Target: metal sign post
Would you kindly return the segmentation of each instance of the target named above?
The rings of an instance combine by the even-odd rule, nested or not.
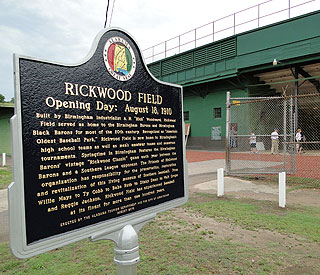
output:
[[[226,144],[226,174],[229,175],[230,173],[231,166],[230,151],[230,91],[228,91],[226,97],[226,136],[225,140]]]
[[[135,225],[128,224],[121,228],[112,228],[108,230],[97,233],[90,237],[90,241],[107,240],[112,240],[114,243],[114,261],[117,266],[117,275],[137,275],[137,264],[140,260],[139,254],[138,233],[143,226],[157,216],[155,215],[150,215],[137,220]]]

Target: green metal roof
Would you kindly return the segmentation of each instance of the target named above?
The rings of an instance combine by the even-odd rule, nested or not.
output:
[[[5,102],[1,102],[0,105],[1,108],[14,108],[14,103]]]
[[[232,36],[185,52],[161,60],[148,65],[151,72],[156,77],[164,81],[179,84],[184,86],[195,85],[199,83],[215,81],[229,76],[233,77],[249,71],[255,71],[265,69],[274,69],[272,64],[273,58],[279,60],[287,65],[303,62],[306,58],[314,60],[320,60],[320,34],[318,30],[320,29],[320,11],[316,11],[311,13],[289,19]]]

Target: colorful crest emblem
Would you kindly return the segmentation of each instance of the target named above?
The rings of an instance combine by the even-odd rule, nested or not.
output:
[[[132,48],[128,42],[124,39],[120,37],[113,37],[108,39],[104,47],[103,53],[104,59],[105,64],[108,71],[114,78],[120,81],[126,81],[130,79],[133,75],[135,71],[136,67],[136,59]]]

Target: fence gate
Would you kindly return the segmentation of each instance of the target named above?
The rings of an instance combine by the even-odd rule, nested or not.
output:
[[[259,174],[276,173],[284,171],[295,174],[296,165],[295,158],[296,154],[295,129],[297,124],[295,104],[293,97],[260,97],[238,98],[230,98],[230,94],[228,91],[227,98],[226,155],[226,170],[228,174]],[[278,140],[272,142],[271,135],[276,130],[278,134]]]

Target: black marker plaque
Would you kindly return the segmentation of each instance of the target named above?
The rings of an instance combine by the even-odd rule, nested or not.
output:
[[[182,115],[182,92],[180,87],[168,85],[155,80],[146,68],[136,43],[123,31],[114,29],[103,33],[89,59],[83,64],[72,66],[51,63],[18,56],[16,63],[18,67],[18,88],[21,106],[16,107],[20,109],[21,121],[23,165],[23,176],[26,240],[27,246],[44,239],[133,213],[174,200],[186,197],[184,181],[184,161]]]

